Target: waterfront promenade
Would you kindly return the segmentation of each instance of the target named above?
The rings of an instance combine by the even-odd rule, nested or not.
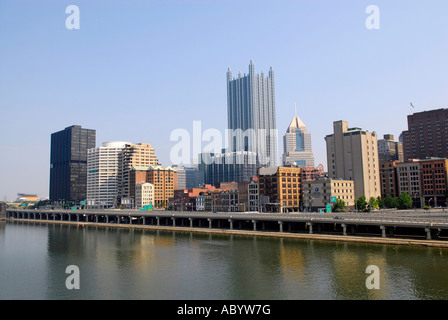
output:
[[[312,239],[417,245],[448,247],[448,212],[443,209],[423,210],[388,210],[363,213],[270,213],[248,212],[198,212],[157,210],[151,211],[119,210],[44,210],[6,209],[6,221],[23,221],[47,223],[65,223],[86,226],[92,225],[103,226],[143,228],[163,230],[172,230],[190,232],[201,232],[303,238]]]

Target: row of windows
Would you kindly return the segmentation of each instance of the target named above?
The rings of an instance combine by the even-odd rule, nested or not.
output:
[[[298,178],[282,178],[282,182],[287,182],[285,181],[290,182],[300,182],[300,179]]]
[[[300,198],[296,195],[285,195],[281,198],[286,199],[297,199]]]
[[[295,177],[300,177],[300,173],[292,173],[290,172],[286,173],[284,172],[280,174],[282,175],[280,176],[285,177],[285,176],[292,177],[290,176]]]
[[[300,193],[300,190],[298,189],[282,189],[282,192],[283,194],[288,193]]]

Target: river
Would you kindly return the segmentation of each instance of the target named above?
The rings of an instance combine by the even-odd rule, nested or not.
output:
[[[262,237],[145,230],[141,229],[19,222],[0,222],[0,300],[40,299],[44,300],[98,299],[193,300],[211,299],[216,300],[351,300],[355,299],[408,300],[448,300],[448,249],[438,248],[418,247]],[[366,272],[367,266],[377,266],[377,278],[373,280],[379,288],[367,288],[366,281],[371,274]],[[76,275],[80,289],[69,289],[67,284]],[[67,266],[76,266],[79,273],[69,273]]]

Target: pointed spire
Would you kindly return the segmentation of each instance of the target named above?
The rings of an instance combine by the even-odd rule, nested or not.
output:
[[[252,60],[250,60],[249,69],[249,75],[252,76],[254,75],[255,71],[254,65]]]
[[[227,81],[231,81],[232,79],[232,72],[229,66],[227,73]]]
[[[287,130],[288,133],[293,132],[294,132],[298,129],[300,129],[304,131],[306,131],[306,127],[302,120],[297,116],[296,103],[294,103],[294,116]]]

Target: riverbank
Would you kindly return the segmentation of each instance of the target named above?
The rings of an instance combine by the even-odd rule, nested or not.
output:
[[[389,238],[370,236],[342,235],[301,233],[281,232],[225,229],[171,226],[138,225],[126,224],[117,224],[89,222],[57,221],[47,220],[21,219],[16,219],[7,218],[5,222],[17,222],[48,224],[58,224],[73,225],[81,227],[97,227],[138,229],[155,230],[195,233],[222,234],[223,235],[239,235],[263,237],[289,238],[296,239],[328,241],[351,242],[377,244],[399,245],[410,246],[419,246],[448,248],[448,242],[437,240],[432,240],[405,238]]]

